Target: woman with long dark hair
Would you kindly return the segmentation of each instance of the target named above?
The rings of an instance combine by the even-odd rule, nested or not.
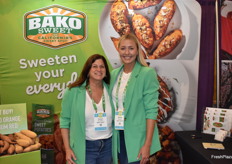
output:
[[[102,55],[96,54],[89,57],[85,64],[81,73],[78,79],[73,83],[69,85],[65,92],[62,102],[62,109],[61,113],[60,122],[61,131],[66,152],[66,157],[67,163],[72,164],[76,163],[81,164],[110,164],[112,160],[112,106],[111,100],[108,93],[108,87],[110,80],[110,75],[108,66],[105,58]]]

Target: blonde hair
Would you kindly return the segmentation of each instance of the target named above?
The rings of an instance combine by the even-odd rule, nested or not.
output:
[[[142,51],[141,45],[137,38],[134,34],[130,33],[129,33],[127,34],[126,34],[122,36],[121,37],[119,40],[118,44],[118,48],[119,48],[122,41],[128,39],[134,41],[137,47],[138,51],[138,55],[136,59],[141,65],[148,67],[148,65],[145,60],[143,56]]]

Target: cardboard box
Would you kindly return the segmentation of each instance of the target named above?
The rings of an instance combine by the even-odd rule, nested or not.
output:
[[[0,157],[0,163],[2,164],[6,163],[4,164],[31,164],[29,163],[37,164],[41,164],[41,152],[40,150],[36,150],[38,151],[34,151],[25,153],[16,154],[14,155],[4,156]]]

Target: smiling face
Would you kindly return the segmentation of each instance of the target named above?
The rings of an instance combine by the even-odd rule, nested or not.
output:
[[[120,55],[120,57],[122,61],[124,64],[125,65],[134,65],[136,61],[136,59],[138,55],[138,49],[136,44],[133,40],[129,39],[126,39],[121,41],[119,47],[118,46],[118,51]]]
[[[95,80],[99,81],[103,80],[103,79],[106,75],[106,69],[104,63],[102,59],[97,59],[94,63],[93,62],[90,70],[89,73],[89,80]]]

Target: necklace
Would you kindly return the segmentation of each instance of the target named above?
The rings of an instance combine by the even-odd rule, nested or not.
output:
[[[95,101],[93,100],[92,95],[92,91],[90,87],[90,85],[88,85],[87,88],[91,96],[92,104],[95,111],[97,114],[97,106]],[[102,105],[104,113],[105,113],[105,99],[104,90],[104,86],[103,88],[102,101]]]
[[[122,79],[123,69],[121,73],[120,73],[118,82],[116,90],[116,109],[118,112],[119,104],[119,99],[118,101],[119,97],[119,88],[121,84]],[[124,109],[125,100],[124,102],[125,98],[125,94],[128,86],[128,84],[130,80],[131,76],[130,76],[128,81],[127,82],[127,83],[123,91],[123,95],[124,99],[123,100],[123,107]]]

